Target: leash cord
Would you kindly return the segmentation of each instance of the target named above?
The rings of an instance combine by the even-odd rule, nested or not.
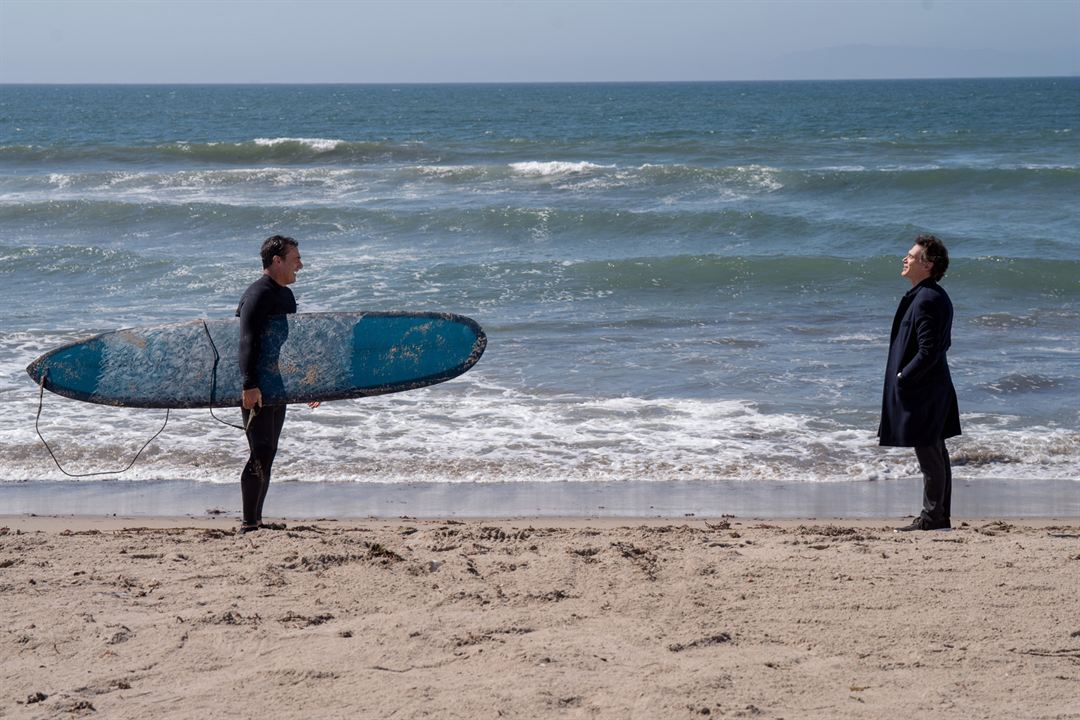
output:
[[[47,371],[42,374],[39,384],[39,401],[35,421],[35,431],[57,468],[66,476],[76,478],[121,474],[130,470],[146,448],[165,430],[170,418],[170,409],[166,408],[166,417],[160,429],[145,442],[128,464],[122,470],[103,471],[84,473],[73,473],[63,467],[52,448],[41,433],[40,426],[40,420],[43,408],[44,388],[47,376]],[[213,404],[216,396],[217,378],[217,371],[220,360],[220,355],[205,320],[202,324],[214,356],[214,360],[211,373],[211,385],[209,403],[209,410],[212,417],[216,420],[230,427],[246,432],[247,428],[224,420],[219,417],[214,413]],[[249,414],[248,426],[254,418],[256,413],[254,407]]]
[[[211,349],[214,355],[214,360],[211,375],[211,386],[209,402],[209,409],[211,417],[223,424],[236,429],[246,432],[247,428],[227,421],[220,418],[214,413],[213,404],[216,396],[217,376],[217,371],[220,360],[220,356],[206,322],[202,321],[203,328],[210,344]],[[248,426],[255,415],[254,407],[249,414]]]
[[[104,471],[85,473],[72,473],[65,469],[58,460],[53,450],[43,436],[39,426],[43,406],[44,386],[48,372],[43,372],[39,387],[39,403],[35,423],[35,431],[59,470],[68,477],[78,478],[118,474],[124,473],[132,467],[145,449],[165,430],[169,420],[170,410],[166,409],[165,420],[160,428],[150,439],[145,442],[126,467],[121,470]]]

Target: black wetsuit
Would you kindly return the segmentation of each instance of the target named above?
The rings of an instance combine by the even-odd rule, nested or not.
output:
[[[268,490],[271,471],[285,417],[286,405],[265,405],[254,410],[254,418],[249,418],[252,411],[242,410],[243,420],[247,430],[250,454],[241,476],[243,507],[243,522],[245,526],[258,525],[261,521],[263,503]],[[293,313],[298,309],[291,289],[277,283],[267,275],[263,275],[248,287],[241,299],[236,314],[240,319],[239,362],[244,390],[258,387],[257,368],[260,355],[260,339],[270,316]]]

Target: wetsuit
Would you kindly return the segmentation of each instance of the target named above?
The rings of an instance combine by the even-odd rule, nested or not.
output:
[[[285,417],[286,405],[264,405],[251,411],[242,409],[243,420],[247,430],[250,454],[241,476],[243,507],[243,522],[245,526],[258,525],[261,521],[263,503],[268,490],[271,471]],[[260,340],[270,316],[293,313],[298,309],[291,289],[277,283],[267,275],[263,275],[248,287],[241,299],[236,314],[240,320],[239,363],[244,390],[258,387],[257,369],[260,356]]]

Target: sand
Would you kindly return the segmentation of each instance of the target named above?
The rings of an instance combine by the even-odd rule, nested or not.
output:
[[[968,521],[951,532],[895,533],[899,521],[762,521],[733,518],[670,520],[292,521],[284,528],[238,536],[233,519],[14,517],[0,518],[0,718],[221,718],[898,718],[1080,718],[1080,522],[1052,520]]]

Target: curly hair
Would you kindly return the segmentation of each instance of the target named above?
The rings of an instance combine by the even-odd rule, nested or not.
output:
[[[921,247],[924,261],[932,263],[931,278],[936,282],[942,279],[948,269],[949,261],[948,251],[943,242],[933,235],[928,234],[918,236],[915,240],[915,244]]]

